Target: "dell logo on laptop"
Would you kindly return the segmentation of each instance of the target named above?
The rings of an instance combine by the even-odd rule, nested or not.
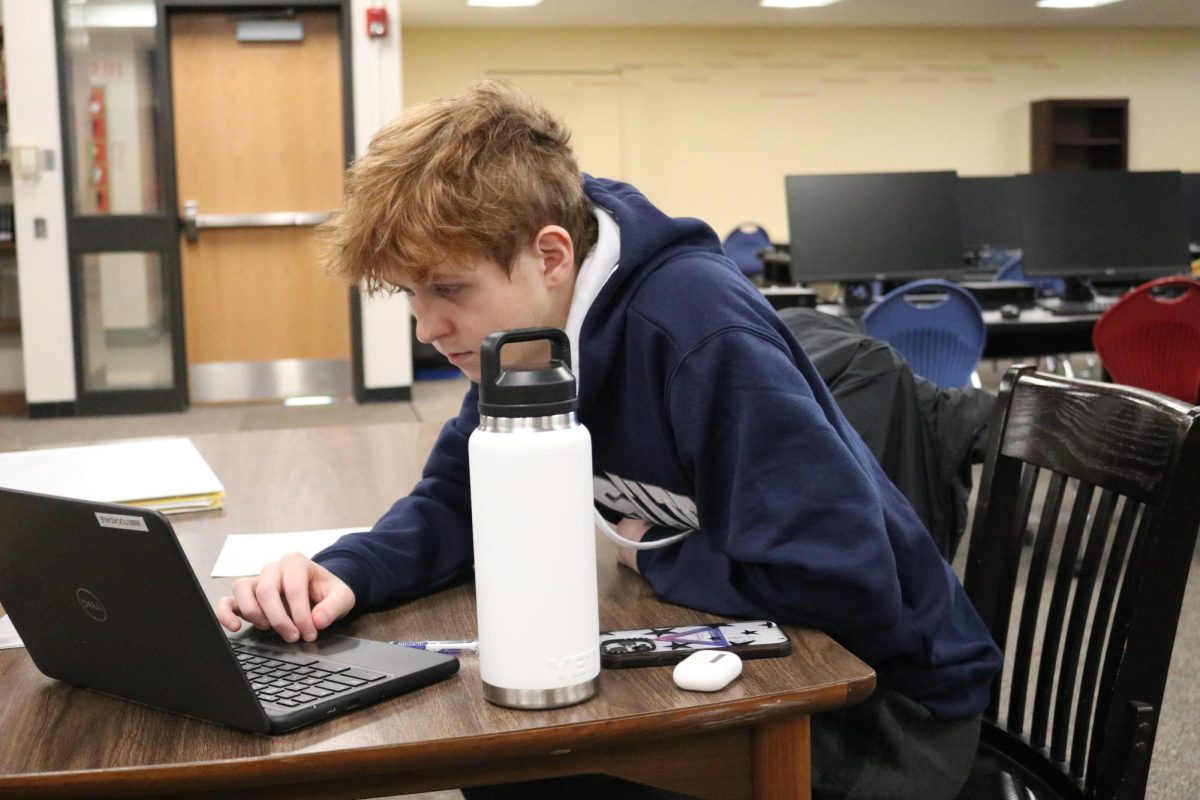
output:
[[[76,591],[77,600],[82,609],[92,618],[99,622],[104,622],[107,618],[107,612],[104,606],[96,596],[87,589],[81,588]]]

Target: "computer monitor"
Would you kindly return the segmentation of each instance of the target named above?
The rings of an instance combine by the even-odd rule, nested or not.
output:
[[[1184,203],[1188,226],[1189,239],[1194,249],[1200,246],[1200,173],[1186,173],[1182,175],[1184,190]]]
[[[1016,212],[1015,193],[1012,176],[963,177],[958,178],[958,199],[962,241],[965,249],[976,253],[985,249],[1000,250],[1014,250],[1020,248],[1020,228]]]
[[[907,280],[925,277],[954,278],[964,272],[957,200],[957,174],[952,171],[922,172],[786,176],[792,280],[798,283],[832,281],[855,284],[880,280]]]
[[[1017,209],[1020,223],[1024,273],[1028,276],[1140,280],[1185,272],[1189,269],[1188,238],[1183,208],[1183,179],[1179,171],[1147,172],[1107,171],[1019,175],[1015,177]]]

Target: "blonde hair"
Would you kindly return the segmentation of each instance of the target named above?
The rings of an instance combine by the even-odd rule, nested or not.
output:
[[[596,240],[596,222],[582,185],[582,178],[569,144],[570,133],[533,97],[504,83],[489,81],[473,85],[464,94],[414,107],[375,134],[367,153],[352,164],[346,175],[343,208],[319,230],[327,244],[326,264],[333,273],[373,294],[387,289],[396,278],[422,284],[438,266],[464,267],[481,257],[494,261],[510,272],[520,252],[544,225],[560,225],[572,236],[577,267]]]

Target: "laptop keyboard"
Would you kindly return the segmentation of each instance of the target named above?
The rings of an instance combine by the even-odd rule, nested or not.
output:
[[[286,707],[296,707],[323,701],[385,678],[387,675],[298,653],[284,655],[238,641],[230,641],[234,652],[257,697],[263,702]]]

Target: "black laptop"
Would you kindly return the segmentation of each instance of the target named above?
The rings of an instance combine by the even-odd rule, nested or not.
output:
[[[252,732],[280,733],[422,687],[455,674],[459,663],[453,656],[324,633],[315,642],[290,644],[245,624],[239,634],[228,634],[218,621],[166,518],[157,512],[134,507],[62,498],[0,488],[0,601],[38,669],[53,679],[125,699]]]

